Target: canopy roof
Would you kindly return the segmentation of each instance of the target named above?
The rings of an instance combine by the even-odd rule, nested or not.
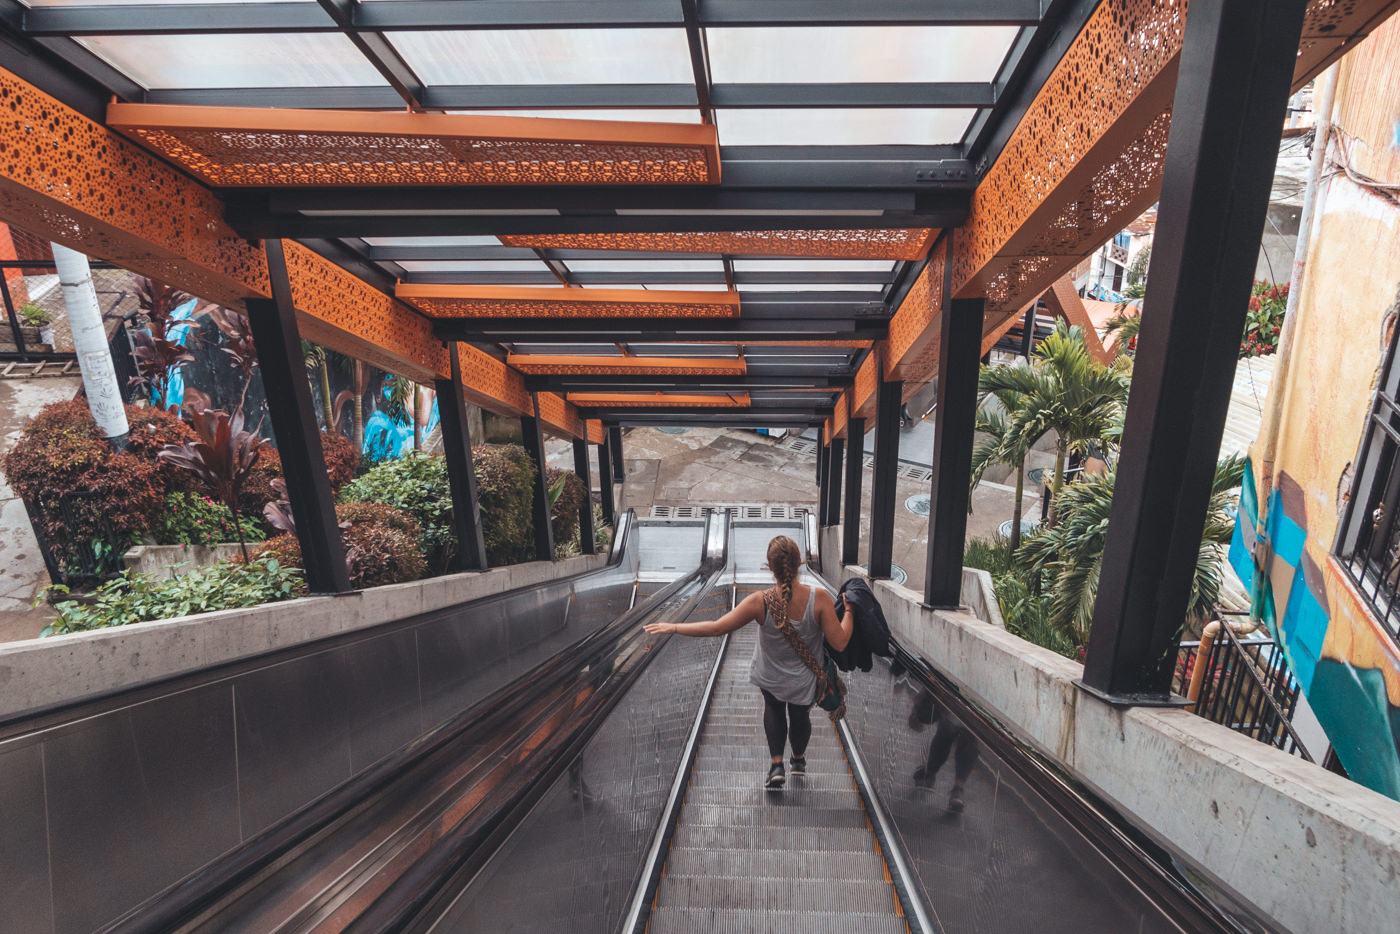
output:
[[[1179,48],[1182,4],[1123,1],[1108,15],[1095,0],[288,0],[150,2],[137,0],[0,0],[0,23],[31,56],[7,68],[216,192],[224,221],[241,237],[293,239],[384,296],[439,339],[469,342],[505,366],[519,410],[519,387],[560,394],[586,417],[620,422],[684,418],[684,409],[752,414],[762,424],[816,424],[835,414],[840,393],[870,397],[873,347],[889,339],[885,377],[929,379],[930,325],[952,288],[981,287],[997,315],[1013,314],[1026,297],[1006,284],[1050,275],[1036,256],[1081,250],[1064,232],[1092,214],[1092,236],[1150,193],[1166,133],[1159,73]],[[1095,178],[1064,221],[1032,186],[1049,180],[1065,195],[1120,153],[1142,165],[1141,180],[1119,173],[1106,210],[1089,210],[1108,188]],[[1314,71],[1373,11],[1314,14],[1317,36],[1300,51],[1300,78]],[[1071,112],[1087,101],[1047,100],[1042,92],[1075,54],[1078,83],[1098,88],[1105,114],[1140,104],[1133,120]],[[1007,219],[989,221],[953,263],[944,232],[967,221],[975,187],[984,180]],[[996,179],[988,173],[1034,107],[1066,116],[1038,122]],[[1072,158],[1046,171],[1026,160],[1049,160],[1036,136],[1060,135]],[[1018,225],[1033,222],[1056,240],[1017,244]],[[921,305],[894,331],[890,323],[912,293]],[[312,315],[345,329],[348,311]],[[356,308],[389,307],[357,292]],[[421,348],[398,358],[425,361]]]

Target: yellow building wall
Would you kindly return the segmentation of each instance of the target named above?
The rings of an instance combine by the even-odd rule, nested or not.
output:
[[[1350,491],[1352,472],[1400,299],[1400,191],[1381,192],[1349,177],[1346,166],[1394,185],[1400,178],[1378,174],[1400,168],[1400,38],[1400,18],[1394,18],[1340,62],[1334,128],[1312,228],[1291,346],[1287,379],[1276,381],[1271,392],[1281,394],[1273,489],[1257,491],[1266,536],[1253,550],[1255,570],[1267,577],[1268,606],[1255,605],[1275,633],[1344,766],[1355,780],[1400,799],[1400,647],[1378,622],[1331,553]],[[1259,478],[1272,426],[1266,422],[1250,457]]]

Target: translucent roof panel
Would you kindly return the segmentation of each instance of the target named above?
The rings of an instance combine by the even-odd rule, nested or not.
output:
[[[976,112],[972,109],[719,109],[716,113],[719,141],[723,145],[931,145],[959,143]]]
[[[479,236],[434,236],[412,237],[365,237],[365,241],[368,245],[376,247],[442,247],[501,246],[500,240],[496,237],[489,235]]]
[[[33,7],[119,6],[158,6],[162,0],[19,0],[26,5]],[[165,0],[165,2],[178,2],[182,5],[228,4],[228,0]],[[246,3],[282,3],[289,2],[307,4],[314,3],[318,0],[241,0]]]
[[[135,35],[80,37],[76,40],[144,88],[193,88],[383,86],[386,81],[345,35],[336,33],[299,34]]]
[[[644,279],[648,274],[663,272],[723,272],[722,262],[717,259],[615,260],[601,259],[593,260],[569,260],[565,263],[572,272],[635,272]]]
[[[737,289],[741,292],[868,292],[878,293],[884,289],[885,285],[869,283],[797,283],[780,284],[740,284]]]
[[[688,45],[684,29],[651,28],[609,29],[471,30],[461,31],[391,33],[389,39],[416,73],[428,85],[648,84],[693,84]]]
[[[757,259],[735,258],[734,263],[735,270],[741,272],[888,272],[893,270],[896,261],[886,260],[803,259]]]
[[[430,261],[398,261],[398,265],[407,272],[413,273],[424,272],[537,272],[550,274],[549,266],[537,260],[487,260],[483,261],[465,260],[458,261],[448,260],[432,260]]]
[[[706,30],[713,82],[721,83],[962,82],[991,82],[1018,32],[1018,27],[799,26],[785,27],[710,28]]]
[[[610,121],[697,124],[702,123],[699,109],[675,109],[671,110],[497,110],[446,111],[449,113],[469,115],[548,118]]]

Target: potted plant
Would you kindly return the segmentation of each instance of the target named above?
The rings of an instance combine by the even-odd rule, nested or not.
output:
[[[40,342],[53,348],[54,342],[52,327],[52,315],[42,307],[33,303],[26,303],[19,306],[18,312],[23,326],[37,329]]]

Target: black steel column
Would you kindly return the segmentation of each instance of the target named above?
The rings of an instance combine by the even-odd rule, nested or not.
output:
[[[1029,360],[1033,351],[1033,344],[1036,321],[1036,310],[1038,306],[1038,299],[1028,307],[1023,321],[1022,356]]]
[[[1186,20],[1147,295],[1083,682],[1089,690],[1121,703],[1159,703],[1167,700],[1217,459],[1300,36],[1306,0],[1192,0]]]
[[[859,565],[860,526],[864,469],[863,461],[864,453],[865,422],[863,418],[848,417],[847,432],[847,453],[845,500],[845,523],[843,527],[842,565]]]
[[[970,489],[969,485],[976,417],[979,358],[985,301],[980,299],[954,299],[941,315],[933,469],[925,582],[925,604],[935,607],[952,608],[959,605]]]
[[[625,481],[625,467],[623,454],[621,426],[614,426],[608,430],[608,442],[611,448],[612,476],[614,482],[621,483]]]
[[[455,571],[480,571],[488,568],[479,508],[466,405],[462,390],[460,362],[456,342],[449,342],[450,378],[434,380],[440,415],[441,433],[453,507],[452,523],[458,543],[449,569]]]
[[[543,437],[537,396],[532,392],[533,415],[522,415],[521,420],[523,444],[537,468],[537,479],[533,487],[532,510],[532,523],[534,527],[535,560],[554,560],[554,543],[549,500]]]
[[[599,481],[602,509],[605,523],[615,526],[617,519],[614,495],[614,484],[609,443],[605,440],[597,445],[597,452],[599,467]]]
[[[825,525],[833,526],[839,523],[841,514],[842,474],[844,455],[844,442],[840,439],[833,439],[830,448],[828,466],[828,481],[826,495],[826,506]]]
[[[819,444],[816,454],[817,466],[817,480],[818,490],[817,505],[818,527],[823,527],[828,524],[827,515],[828,493],[828,472],[830,449],[825,445]]]
[[[304,361],[281,240],[268,239],[265,245],[272,299],[249,299],[245,302],[267,398],[280,401],[268,407],[297,532],[307,586],[311,593],[343,593],[352,590],[345,558]]]
[[[588,444],[586,439],[576,438],[573,441],[574,465],[575,472],[584,485],[584,499],[580,507],[579,522],[581,552],[586,555],[596,554],[596,547],[593,520],[593,506],[591,496],[591,483]]]
[[[897,476],[903,381],[885,381],[881,375],[878,391],[874,472],[872,488],[868,573],[871,579],[889,579],[891,575]],[[883,361],[879,362],[883,375]]]

